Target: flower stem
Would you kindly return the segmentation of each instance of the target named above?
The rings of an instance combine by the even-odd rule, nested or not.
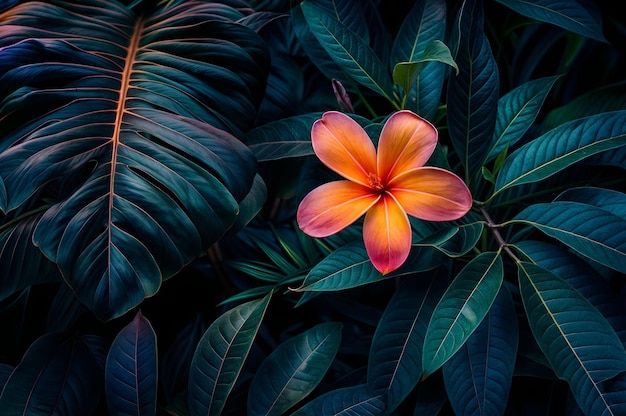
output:
[[[484,218],[485,218],[487,227],[490,229],[499,245],[499,247],[509,255],[516,263],[520,263],[521,261],[515,254],[511,249],[502,236],[498,230],[503,226],[494,222],[485,208],[481,206],[478,208]]]

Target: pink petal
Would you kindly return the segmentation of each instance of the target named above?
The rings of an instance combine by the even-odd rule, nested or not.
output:
[[[314,237],[326,237],[344,229],[363,215],[381,196],[372,192],[367,188],[353,182],[342,180],[324,184],[310,192],[300,203],[297,213],[297,221],[301,229],[307,234]]]
[[[408,257],[411,245],[411,228],[407,215],[394,199],[390,195],[385,195],[366,213],[363,229],[363,238],[369,257],[375,268],[383,274],[387,274],[401,266]]]
[[[324,113],[322,119],[316,121],[313,125],[311,133],[313,149],[321,161],[327,166],[345,178],[363,185],[368,186],[368,175],[376,173],[376,150],[370,138],[361,126],[348,116],[339,112],[332,111]]]
[[[420,219],[432,221],[445,221],[458,219],[467,213],[472,205],[472,196],[465,183],[457,176],[451,172],[435,167],[422,167],[408,172],[395,178],[393,182],[389,184],[390,191],[405,211],[410,215]]]
[[[389,118],[382,129],[378,147],[378,173],[383,183],[389,182],[395,177],[406,171],[423,166],[428,160],[434,151],[438,138],[438,132],[428,121],[407,110],[403,110],[395,113]]]

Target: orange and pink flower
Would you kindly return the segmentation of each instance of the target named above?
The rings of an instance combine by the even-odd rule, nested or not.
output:
[[[438,132],[429,122],[409,111],[404,110],[395,113],[387,120],[381,132],[377,152],[373,143],[363,128],[347,115],[334,111],[327,112],[313,124],[311,135],[313,148],[322,163],[346,179],[324,184],[310,192],[301,202],[297,214],[297,221],[304,232],[314,237],[325,237],[338,232],[352,224],[364,214],[363,237],[368,256],[377,270],[386,274],[400,267],[409,255],[412,239],[411,227],[407,214],[422,220],[435,221],[446,221],[458,219],[466,214],[472,205],[472,197],[465,183],[455,174],[437,167],[424,166],[434,151],[438,140]]]

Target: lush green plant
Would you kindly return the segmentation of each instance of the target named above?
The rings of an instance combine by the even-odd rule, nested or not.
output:
[[[418,0],[412,1],[326,0],[112,1],[12,1],[0,2],[0,382],[0,415],[175,414],[421,415],[626,414],[626,321],[624,281],[626,270],[626,86],[624,82],[626,25],[612,5],[572,0]],[[314,155],[310,127],[328,110],[342,111],[360,123],[375,144],[385,122],[400,110],[409,110],[431,122],[440,132],[437,147],[427,164],[455,172],[472,192],[472,210],[456,221],[433,222],[411,218],[412,242],[407,261],[384,276],[373,266],[363,243],[362,220],[328,237],[314,238],[302,232],[296,220],[298,205],[311,190],[338,177]]]

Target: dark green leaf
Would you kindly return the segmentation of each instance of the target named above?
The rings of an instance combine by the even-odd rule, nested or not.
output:
[[[400,62],[396,64],[393,70],[393,80],[398,84],[406,91],[410,91],[426,63],[435,61],[449,65],[455,68],[458,73],[458,68],[452,57],[448,48],[442,41],[434,40],[429,44],[421,57],[415,61],[407,62]]]
[[[289,339],[278,346],[272,352],[261,364],[255,374],[249,389],[247,412],[248,416],[267,415],[278,415],[282,414],[307,396],[319,383],[332,363],[337,352],[341,341],[341,324],[330,322],[317,325],[303,333]]]
[[[522,300],[534,336],[558,377],[567,381],[576,400],[586,414],[616,414],[611,411],[614,398],[605,394],[603,383],[626,371],[626,351],[614,331],[601,314],[581,295],[563,280],[547,270],[533,263],[521,262],[518,265],[518,275]]]
[[[454,355],[480,323],[488,312],[499,290],[503,280],[503,263],[499,252],[485,252],[476,257],[464,267],[448,288],[433,312],[425,337],[423,359],[423,376],[428,376],[441,367],[448,359]]]
[[[536,20],[553,24],[580,35],[601,41],[606,41],[602,29],[601,25],[592,14],[583,7],[579,2],[566,0],[529,0],[525,1],[509,0],[495,0],[513,10],[523,15]]]
[[[617,148],[626,145],[626,111],[604,113],[572,121],[559,126],[526,144],[511,154],[506,160],[497,178],[495,189],[495,194],[513,186],[542,180],[587,157],[606,150]]]
[[[332,390],[317,397],[292,414],[292,416],[318,416],[323,415],[346,416],[378,416],[387,414],[385,411],[385,404],[381,395],[372,395],[365,384],[361,384],[354,386],[341,388],[336,390]]]
[[[565,191],[558,196],[554,201],[566,201],[577,202],[591,205],[608,211],[622,218],[626,219],[626,194],[618,191],[609,189],[588,186],[586,187],[579,187],[571,188]]]
[[[264,298],[247,302],[232,309],[221,315],[207,330],[199,342],[192,360],[188,388],[188,404],[191,415],[218,415],[222,413],[227,399],[237,379],[251,347],[268,305],[271,297],[270,292]]]
[[[111,414],[126,415],[152,415],[156,414],[157,388],[157,354],[156,335],[150,323],[139,311],[133,320],[118,333],[111,346],[106,360],[105,379],[106,396],[108,409]]]
[[[443,375],[450,403],[456,414],[461,415],[469,414],[492,415],[504,415],[506,408],[513,377],[518,344],[518,333],[516,313],[512,297],[507,287],[503,285],[493,303],[487,315],[461,348],[443,367]]]
[[[531,205],[515,216],[512,222],[519,222],[532,225],[546,234],[559,240],[581,254],[606,266],[626,273],[626,220],[606,210],[582,203],[564,201]]]

